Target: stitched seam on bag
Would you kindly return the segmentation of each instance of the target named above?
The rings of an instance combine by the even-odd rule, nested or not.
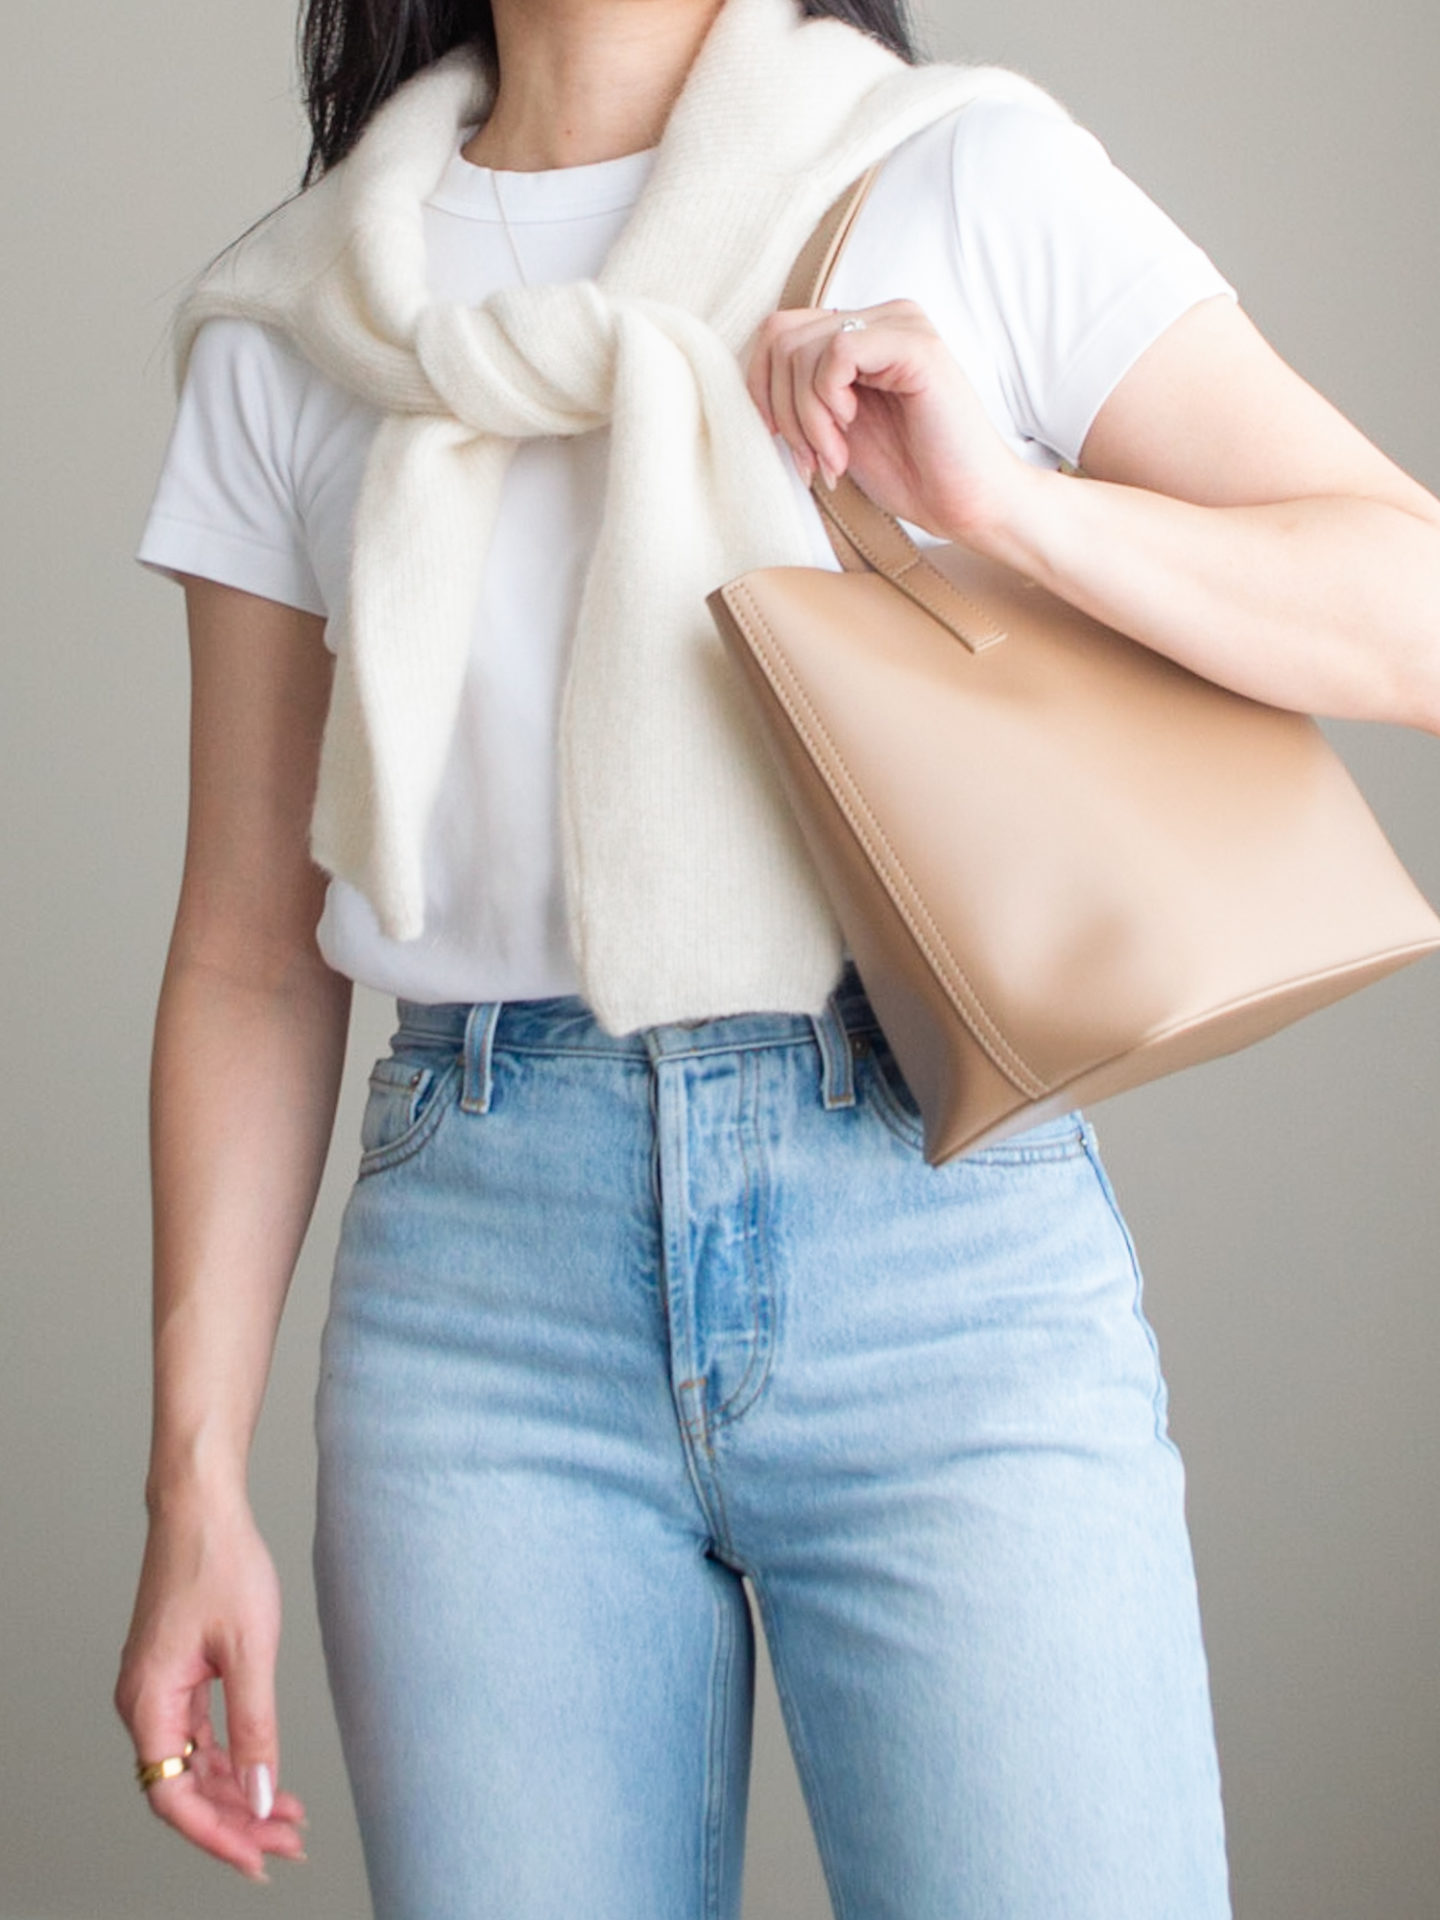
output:
[[[1308,972],[1291,975],[1276,985],[1240,996],[1209,1009],[1201,1016],[1187,1016],[1145,1035],[1141,1044],[1145,1046],[1159,1044],[1190,1029],[1276,997],[1278,993],[1310,986],[1358,972],[1364,972],[1383,962],[1403,963],[1405,955],[1419,958],[1437,950],[1437,937],[1409,942],[1352,960]],[[1094,1063],[1098,1068],[1108,1064],[1107,1060]]]
[[[853,798],[849,806],[830,779],[826,784],[873,863],[876,859],[875,849],[862,830],[866,823],[888,857],[890,871],[902,880],[912,902],[909,912],[890,886],[885,889],[928,960],[943,979],[947,965],[952,979],[947,983],[973,1036],[1001,1072],[1021,1091],[1033,1097],[1050,1090],[1007,1041],[922,902],[916,884],[863,799],[851,770],[793,673],[777,639],[748,590],[738,585],[733,591],[745,597],[753,618],[770,644],[771,663],[786,676],[797,702],[801,702],[828,751],[832,771],[839,769]],[[767,677],[804,742],[814,753],[814,738],[772,674]],[[917,916],[924,927],[914,924]]]
[[[1060,1094],[1082,1082],[1088,1076],[1103,1071],[1128,1055],[1155,1048],[1192,1030],[1198,1029],[1288,992],[1369,969],[1380,961],[1390,961],[1399,966],[1434,953],[1440,942],[1433,938],[1390,948],[1357,961],[1348,961],[1307,973],[1295,974],[1276,984],[1213,1006],[1198,1014],[1187,1015],[1144,1034],[1132,1045],[1088,1060],[1067,1070],[1064,1080],[1056,1082],[1046,1090],[1049,1094]],[[1290,1015],[1285,1025],[1304,1016]]]
[[[776,638],[748,593],[747,597],[753,615],[771,644],[773,662],[793,687],[795,699],[803,704],[829,753],[832,774],[838,769],[852,796],[849,806],[831,777],[826,783],[871,861],[882,867],[864,830],[866,824],[888,858],[891,874],[900,878],[910,898],[909,911],[890,884],[885,889],[930,964],[947,984],[974,1038],[1006,1078],[1020,1090],[1033,1098],[1050,1090],[1007,1041],[922,902],[919,891],[900,857],[865,803],[847,763],[793,674]],[[814,753],[815,740],[773,676],[770,683],[807,747]]]
[[[827,786],[872,862],[880,867],[872,840],[878,840],[887,858],[890,872],[902,881],[912,904],[907,907],[888,883],[885,890],[930,963],[948,987],[973,1037],[1001,1072],[1022,1092],[1034,1098],[1050,1090],[1008,1043],[922,903],[916,885],[888,839],[865,804],[849,767],[798,683],[777,640],[749,592],[738,584],[730,592],[744,599],[766,642],[770,666],[784,675],[793,690],[793,701],[776,681],[775,672],[767,671],[767,678],[808,749],[815,751],[814,733],[818,733],[828,751],[831,776],[839,769],[852,797],[849,801],[837,791],[835,778],[827,777]],[[794,702],[801,703],[810,716],[813,730],[809,732]]]
[[[957,636],[974,652],[1004,639],[1006,635],[980,607],[944,576],[938,574],[917,548],[912,558],[899,568],[887,567],[876,547],[855,527],[837,504],[830,500],[823,509],[871,566],[954,634],[957,606],[979,623],[980,632],[973,637],[957,632]],[[914,547],[892,516],[883,515],[900,538]],[[907,577],[918,565],[925,568],[919,581]],[[954,607],[945,604],[953,597]]]

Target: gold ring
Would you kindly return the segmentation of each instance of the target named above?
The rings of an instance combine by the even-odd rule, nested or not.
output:
[[[140,1790],[144,1792],[159,1782],[177,1777],[190,1770],[190,1759],[196,1750],[196,1742],[190,1738],[181,1755],[168,1757],[154,1762],[145,1762],[137,1759],[135,1763],[136,1776]]]

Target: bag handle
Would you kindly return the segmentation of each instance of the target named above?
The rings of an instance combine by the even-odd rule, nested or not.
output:
[[[825,528],[843,568],[852,571],[871,569],[881,574],[975,653],[1005,638],[1004,630],[932,565],[895,518],[883,510],[846,474],[840,478],[833,493],[816,477],[811,489]],[[878,163],[849,186],[825,213],[794,263],[779,302],[780,309],[820,306],[838,261],[880,168]]]

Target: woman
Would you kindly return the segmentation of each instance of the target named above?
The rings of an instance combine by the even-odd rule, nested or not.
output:
[[[301,1802],[277,1788],[276,1579],[245,1502],[244,1467],[282,1301],[325,1161],[355,978],[397,995],[400,1027],[373,1076],[322,1356],[317,1573],[326,1655],[379,1914],[662,1915],[738,1912],[753,1646],[742,1576],[752,1581],[836,1911],[855,1915],[1217,1916],[1228,1912],[1219,1788],[1178,1461],[1128,1238],[1079,1115],[931,1170],[908,1095],[697,620],[705,587],[775,555],[829,561],[804,485],[846,472],[927,538],[965,541],[1216,681],[1282,705],[1440,729],[1440,508],[1273,356],[1213,268],[1052,104],[1017,82],[904,67],[834,20],[801,26],[788,0],[495,0],[493,10],[317,4],[307,16],[318,180],[186,307],[183,406],[141,557],[185,579],[194,672],[192,825],[155,1040],[156,1398],[148,1547],[116,1696],[161,1818],[248,1876],[301,1853]],[[889,155],[822,310],[764,317],[813,218],[864,164]],[[905,27],[888,1],[817,3],[906,53]],[[225,1687],[228,1750],[207,1718],[211,1679]]]

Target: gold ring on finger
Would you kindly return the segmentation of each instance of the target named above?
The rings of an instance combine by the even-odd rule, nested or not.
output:
[[[159,1782],[175,1778],[190,1770],[192,1756],[196,1750],[196,1742],[191,1738],[186,1744],[182,1754],[151,1762],[136,1759],[135,1772],[140,1791],[145,1792]]]

